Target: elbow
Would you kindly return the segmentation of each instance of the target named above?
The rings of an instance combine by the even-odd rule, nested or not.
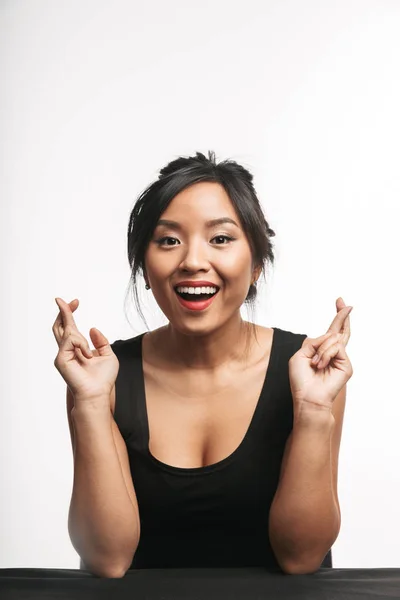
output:
[[[275,551],[275,556],[280,568],[285,574],[294,575],[299,575],[312,574],[316,572],[320,569],[323,562],[331,547],[327,548],[321,553],[320,551],[316,556],[314,553],[310,554],[303,554],[295,557],[293,556],[289,557],[285,556],[286,557],[278,556]]]
[[[111,568],[110,567],[104,568],[97,566],[89,566],[85,568],[91,573],[91,574],[101,578],[122,578],[125,576],[127,569],[119,567],[115,567]]]
[[[125,561],[121,563],[118,563],[106,569],[103,577],[112,578],[123,578],[130,567],[133,560],[134,555],[129,555]]]
[[[325,548],[321,553],[321,549],[312,552],[308,551],[305,551],[294,554],[293,553],[289,554],[287,553],[283,554],[274,550],[275,558],[280,568],[285,574],[294,575],[301,575],[312,574],[318,571],[321,567],[325,558],[331,549],[331,546]]]
[[[80,565],[80,569],[86,570],[93,575],[98,577],[105,578],[123,578],[128,570],[130,565],[116,565],[110,566],[110,564],[105,565],[103,564],[97,564],[86,562],[86,563],[81,559]]]
[[[318,571],[322,563],[286,563],[279,565],[284,573],[290,575],[301,575],[312,574]]]
[[[295,558],[293,557],[278,558],[275,553],[278,563],[281,569],[285,574],[294,575],[299,575],[312,574],[316,572],[320,569],[323,562],[331,547],[329,547],[327,551],[325,548],[322,553],[299,556]]]
[[[123,578],[125,575],[128,569],[122,568],[118,569],[110,570],[103,575],[103,577],[108,578]]]
[[[134,547],[127,548],[123,555],[120,552],[118,556],[108,553],[106,556],[104,553],[100,554],[98,552],[94,555],[88,556],[79,551],[80,559],[80,569],[85,570],[98,577],[107,578],[123,578],[130,568],[135,555],[139,540],[135,540]]]
[[[280,542],[279,544],[275,543],[270,536],[270,542],[277,562],[284,573],[292,575],[299,575],[312,574],[318,571],[323,563],[325,558],[331,549],[338,536],[340,527],[340,521],[337,527],[336,526],[331,536],[327,537],[323,540],[319,538],[318,543],[314,539],[312,545],[310,542],[302,548],[299,548],[295,551],[291,542],[284,545]]]

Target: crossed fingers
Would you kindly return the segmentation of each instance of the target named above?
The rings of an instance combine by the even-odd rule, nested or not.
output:
[[[340,359],[345,360],[345,348],[350,337],[350,324],[349,315],[353,307],[343,307],[337,314],[330,325],[326,334],[318,338],[318,342],[313,344],[316,352],[311,361],[314,366],[319,369],[326,368],[330,362],[330,360],[336,356]]]
[[[52,329],[54,335],[59,346],[63,339],[64,335],[66,331],[70,330],[70,334],[73,331],[77,332],[77,327],[72,313],[77,307],[80,302],[76,299],[68,303],[60,298],[56,298],[56,302],[60,310],[54,322]]]

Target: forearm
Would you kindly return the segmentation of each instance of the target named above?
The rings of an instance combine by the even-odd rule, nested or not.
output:
[[[73,420],[75,436],[73,489],[68,518],[68,529],[72,544],[89,570],[100,576],[111,577],[123,574],[123,567],[132,559],[137,547],[139,536],[135,508],[126,488],[112,432],[112,416],[110,410],[86,410],[74,408],[71,413]]]
[[[313,572],[318,569],[324,557],[334,542],[339,532],[340,524],[340,513],[334,495],[331,458],[331,437],[335,422],[331,412],[319,409],[299,409],[295,411],[291,445],[285,467],[270,509],[269,522],[269,530],[270,540],[277,559],[283,569],[288,572],[299,573]]]

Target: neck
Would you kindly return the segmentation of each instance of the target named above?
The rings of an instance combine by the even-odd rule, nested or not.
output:
[[[229,362],[236,361],[242,361],[243,357],[246,353],[246,344],[248,340],[251,324],[243,320],[239,314],[239,317],[234,319],[218,329],[203,335],[187,335],[180,332],[173,328],[170,324],[166,326],[165,334],[166,346],[169,356],[173,356],[175,361],[180,363],[191,369],[214,370]]]

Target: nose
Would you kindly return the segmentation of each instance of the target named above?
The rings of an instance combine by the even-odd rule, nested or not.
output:
[[[180,265],[180,270],[187,272],[208,271],[210,267],[209,262],[208,250],[205,244],[200,240],[196,241],[193,241],[186,246]]]

